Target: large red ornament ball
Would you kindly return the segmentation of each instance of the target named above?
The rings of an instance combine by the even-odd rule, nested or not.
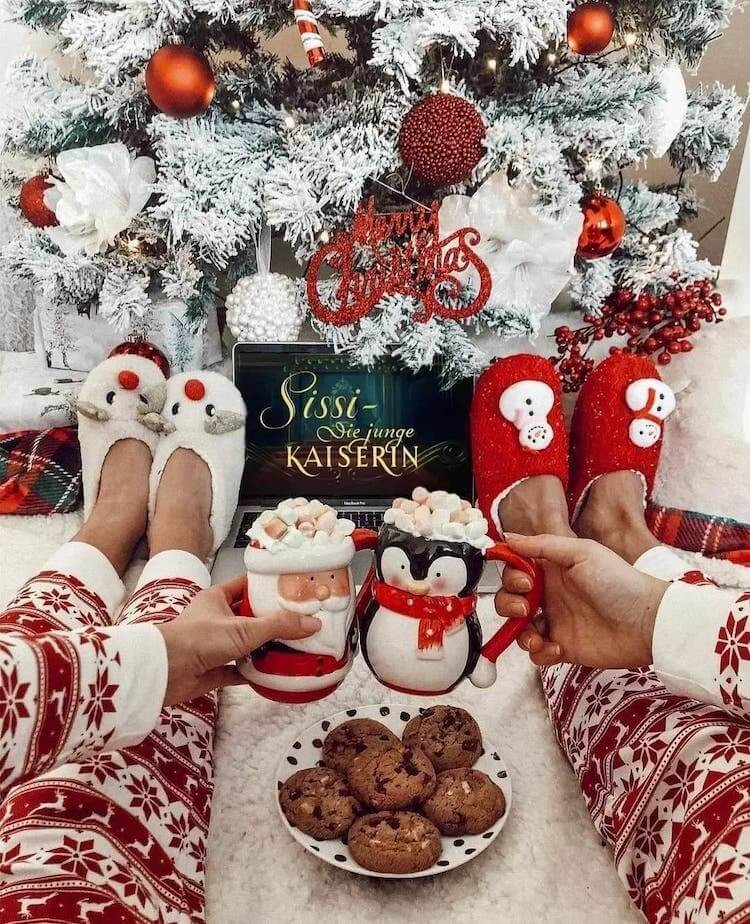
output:
[[[568,45],[573,52],[582,55],[592,55],[603,51],[611,43],[615,30],[615,18],[609,6],[601,2],[584,2],[573,11],[568,19],[567,36]]]
[[[589,260],[599,259],[611,255],[621,244],[626,231],[626,218],[618,203],[614,200],[600,194],[594,194],[584,199],[582,203],[584,218],[583,230],[579,239],[577,253],[579,257]]]
[[[108,358],[120,355],[136,355],[151,360],[159,367],[165,378],[169,378],[170,374],[170,366],[169,361],[164,353],[152,343],[142,340],[133,340],[123,342],[114,348],[109,355]]]
[[[147,66],[145,76],[146,89],[152,102],[162,113],[177,118],[189,118],[206,111],[212,103],[216,89],[216,81],[209,62],[202,54],[185,45],[171,44],[161,48],[153,54]]]
[[[407,113],[400,132],[399,149],[404,165],[411,169],[416,177],[435,187],[449,186],[467,179],[479,162],[483,154],[482,142],[485,136],[486,129],[480,113],[474,105],[461,97],[444,93],[437,93],[420,101]]]
[[[47,227],[57,225],[58,221],[54,212],[45,205],[43,196],[45,192],[51,185],[46,174],[38,174],[26,180],[23,184],[20,191],[20,207],[23,214],[28,221],[36,227]]]

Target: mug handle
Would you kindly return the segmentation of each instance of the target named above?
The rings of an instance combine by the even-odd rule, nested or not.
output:
[[[482,648],[481,655],[494,664],[502,653],[517,639],[538,613],[542,605],[544,594],[544,579],[541,566],[533,560],[525,558],[517,554],[505,543],[497,543],[485,553],[487,561],[499,561],[527,574],[532,579],[532,588],[525,596],[529,606],[529,616],[522,618],[507,618],[503,625]]]

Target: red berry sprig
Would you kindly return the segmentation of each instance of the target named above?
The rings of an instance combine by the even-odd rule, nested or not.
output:
[[[625,346],[610,348],[610,354],[621,352],[638,355],[658,355],[658,363],[668,366],[674,355],[690,352],[693,348],[692,338],[701,328],[704,323],[720,323],[728,312],[722,306],[722,297],[709,280],[702,280],[661,295],[644,292],[637,296],[627,289],[616,289],[604,303],[600,316],[586,314],[583,318],[585,326],[575,330],[563,325],[554,332],[558,355],[551,358],[560,373],[565,392],[578,391],[594,367],[595,361],[587,356],[593,343],[616,336],[626,337]]]

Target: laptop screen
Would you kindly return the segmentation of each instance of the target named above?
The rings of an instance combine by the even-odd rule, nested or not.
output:
[[[235,347],[235,379],[247,405],[246,463],[240,498],[245,505],[269,498],[304,496],[335,500],[367,499],[388,503],[396,496],[408,496],[416,486],[453,491],[464,497],[472,497],[472,477],[469,449],[469,413],[473,387],[471,380],[442,391],[437,370],[423,370],[415,375],[386,362],[369,369],[353,366],[348,358],[334,355],[325,347],[274,344],[270,349],[243,344]]]

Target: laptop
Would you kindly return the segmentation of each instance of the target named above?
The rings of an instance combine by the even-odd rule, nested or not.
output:
[[[470,452],[469,415],[474,383],[463,381],[446,390],[442,386],[439,368],[410,372],[387,360],[365,369],[321,343],[262,344],[237,343],[233,352],[233,378],[247,405],[246,460],[238,507],[227,539],[218,553],[213,570],[214,582],[226,581],[244,570],[243,555],[248,542],[247,533],[258,514],[289,497],[318,498],[361,526],[377,530],[396,496],[409,496],[416,486],[449,491],[473,499],[473,481]],[[353,563],[355,583],[360,584],[371,564],[372,552],[360,552]],[[490,563],[480,590],[493,590],[499,586],[497,566]]]

